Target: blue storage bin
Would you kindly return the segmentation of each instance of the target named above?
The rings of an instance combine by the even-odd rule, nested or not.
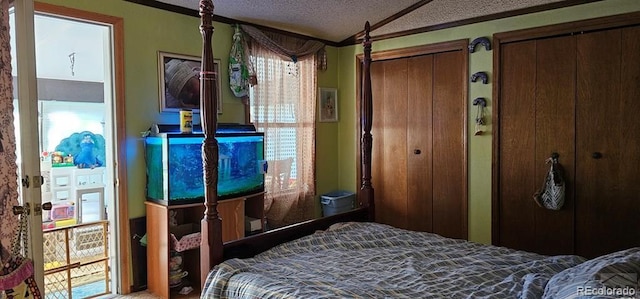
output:
[[[321,202],[323,210],[323,216],[329,216],[349,211],[355,208],[355,193],[346,191],[332,191],[332,192],[325,194],[321,196]]]

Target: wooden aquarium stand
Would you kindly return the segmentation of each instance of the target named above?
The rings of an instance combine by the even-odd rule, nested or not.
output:
[[[205,208],[202,203],[198,203],[179,205],[163,205],[146,200],[147,254],[148,288],[150,292],[163,298],[173,298],[178,297],[177,292],[182,287],[170,288],[169,279],[170,272],[169,263],[172,252],[172,234],[178,239],[190,233],[199,232],[201,219]],[[245,216],[261,219],[264,224],[264,192],[220,201],[218,207],[221,218],[225,220],[222,226],[222,241],[226,242],[243,238],[245,234]],[[182,286],[188,285],[194,288],[194,292],[199,292],[201,284],[200,272],[200,252],[199,247],[180,251],[183,256],[183,270],[189,273],[183,280]],[[176,226],[170,224],[171,214],[175,214]]]

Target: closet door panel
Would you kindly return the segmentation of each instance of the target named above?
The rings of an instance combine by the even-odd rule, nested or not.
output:
[[[563,254],[570,254],[574,252],[574,194],[571,188],[574,184],[575,128],[575,110],[576,42],[573,36],[560,37],[538,40],[536,44],[536,60],[535,141],[535,176],[538,189],[549,170],[549,165],[544,162],[554,152],[559,154],[559,163],[564,169],[564,176],[566,186],[565,203],[562,209],[558,211],[537,207],[533,207],[535,224],[534,228],[535,252],[548,255]]]
[[[408,228],[417,231],[432,231],[432,182],[433,178],[432,167],[432,122],[432,103],[433,55],[425,55],[408,59],[408,105],[407,116],[408,122],[407,133],[408,181]]]
[[[447,237],[467,239],[466,170],[466,158],[465,145],[466,139],[464,135],[466,124],[466,106],[464,90],[460,87],[466,84],[467,78],[463,78],[460,71],[463,67],[464,59],[462,51],[454,51],[434,54],[434,72],[433,87],[433,125],[432,129],[433,141],[433,232]]]
[[[379,105],[374,111],[375,135],[377,145],[375,149],[379,151],[374,154],[375,162],[378,166],[377,172],[373,174],[373,182],[376,194],[376,219],[380,222],[403,228],[408,228],[408,220],[406,216],[408,212],[407,193],[407,116],[407,80],[408,72],[406,58],[372,63],[372,69],[375,74],[381,74],[383,79],[381,91],[378,87],[374,88],[376,93],[371,95],[376,99],[374,105]]]
[[[578,57],[577,132],[577,181],[576,192],[577,244],[577,253],[587,257],[591,257],[633,246],[638,244],[639,209],[637,179],[640,173],[638,169],[638,140],[640,136],[637,123],[638,62],[638,48],[623,48],[622,45],[637,45],[638,35],[636,30],[625,30],[617,29],[584,34],[577,37]]]
[[[536,48],[535,41],[526,41],[509,44],[501,46],[501,84],[500,104],[499,177],[499,245],[522,250],[535,250],[534,232],[535,226],[533,209],[537,207],[531,196],[533,191],[540,187],[540,180],[534,176],[537,162],[535,158],[535,96]]]
[[[373,62],[370,66],[372,91],[373,117],[372,128],[371,132],[375,142],[372,143],[372,163],[371,167],[372,175],[372,185],[375,186],[375,204],[377,208],[375,212],[375,220],[382,223],[385,215],[382,211],[385,207],[386,202],[382,196],[387,188],[384,183],[383,170],[386,166],[383,162],[383,155],[385,151],[385,146],[386,141],[384,131],[384,120],[382,112],[385,111],[385,105],[388,104],[388,100],[385,100],[384,77],[384,69],[383,62]]]
[[[620,248],[640,246],[640,209],[640,152],[640,121],[638,115],[640,111],[640,50],[640,26],[622,29],[621,86],[621,102],[618,108],[620,112],[620,120],[622,124],[621,137],[617,147],[620,151],[620,166],[617,180],[624,182],[624,186],[618,186],[617,192],[620,192],[621,204],[625,207],[624,214],[615,217],[622,219],[618,226],[624,228],[619,232]]]

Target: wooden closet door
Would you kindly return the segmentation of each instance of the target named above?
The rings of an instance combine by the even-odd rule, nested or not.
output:
[[[498,191],[498,240],[497,245],[524,250],[533,250],[536,243],[533,237],[535,225],[534,210],[535,204],[531,198],[532,192],[539,185],[535,176],[535,132],[533,124],[535,123],[535,79],[535,58],[535,41],[526,41],[502,45],[501,50],[501,80],[500,85],[501,89],[500,100],[499,145],[498,154],[499,162]]]
[[[533,238],[536,243],[533,248],[535,252],[552,255],[559,254],[570,254],[574,252],[574,209],[575,199],[573,189],[575,182],[575,101],[576,85],[575,81],[576,71],[576,44],[575,37],[568,36],[536,40],[535,103],[536,107],[535,136],[534,175],[536,188],[540,188],[550,166],[544,162],[554,153],[559,154],[558,161],[563,169],[563,177],[565,181],[565,204],[559,211],[545,209],[535,205],[533,209],[533,216],[535,220]],[[532,198],[531,189],[528,199]]]
[[[375,61],[371,65],[374,118],[372,133],[374,137],[373,152],[372,182],[375,189],[376,221],[407,229],[433,232],[452,238],[467,238],[466,147],[466,74],[462,72],[467,63],[462,50],[443,53],[420,55],[414,57]]]
[[[570,36],[524,41],[501,45],[501,67],[500,124],[498,194],[499,198],[498,245],[546,254],[568,254],[573,252],[573,224],[574,204],[572,186],[574,179],[574,156],[575,122],[574,113],[575,91],[575,38]],[[544,162],[554,152],[560,154],[559,161],[565,169],[564,179],[568,182],[564,208],[558,211],[548,210],[538,206],[533,199],[533,194],[541,187],[550,166]]]
[[[408,104],[407,117],[409,126],[407,128],[407,151],[408,163],[407,168],[408,190],[407,196],[408,222],[407,228],[411,230],[433,232],[433,221],[435,217],[433,207],[433,152],[433,98],[433,55],[424,55],[408,59]]]
[[[640,183],[640,123],[638,116],[640,109],[640,54],[640,26],[630,28],[602,31],[577,36],[578,49],[577,138],[576,183],[576,245],[577,253],[589,257],[593,257],[610,252],[640,245]]]
[[[408,64],[406,59],[396,59],[394,60],[376,61],[371,64],[373,109],[372,133],[374,137],[372,156],[372,183],[375,189],[376,221],[398,227],[408,228],[407,177],[407,91]]]
[[[466,63],[462,51],[453,51],[434,54],[433,73],[437,74],[433,78],[433,125],[430,130],[433,137],[432,185],[433,209],[433,232],[447,237],[467,239],[467,219],[466,134],[466,89],[461,87],[466,85],[467,79],[460,75],[460,70],[464,68]],[[414,184],[424,184],[420,181],[414,181]]]

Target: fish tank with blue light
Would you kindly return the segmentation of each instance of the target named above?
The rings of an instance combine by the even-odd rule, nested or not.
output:
[[[166,125],[145,138],[145,151],[147,179],[147,200],[166,205],[177,205],[204,202],[204,186],[202,156],[202,144],[204,136],[195,125],[193,134],[182,134],[171,125]],[[221,124],[215,134],[219,149],[218,174],[218,198],[222,200],[250,195],[264,191],[265,162],[264,157],[264,133],[258,132],[250,125],[227,125]]]

